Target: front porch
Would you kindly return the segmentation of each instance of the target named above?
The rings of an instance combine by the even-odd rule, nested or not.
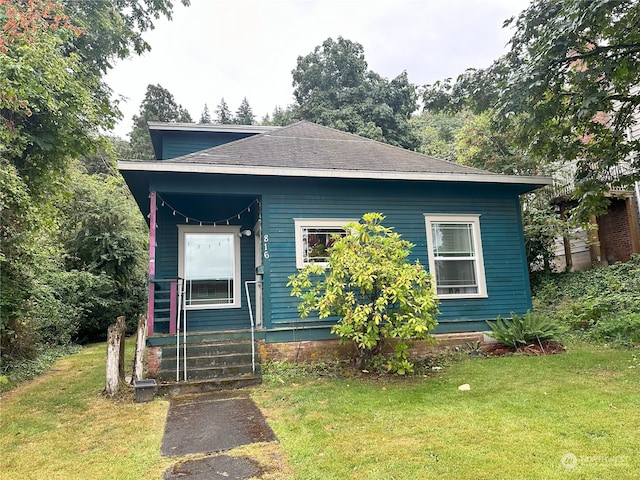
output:
[[[179,385],[182,393],[188,384],[200,391],[234,387],[261,381],[255,346],[255,331],[262,323],[262,280],[257,268],[260,264],[260,199],[256,196],[194,194],[190,195],[152,192],[149,196],[150,252],[147,317],[148,325],[148,376],[160,381],[160,389],[175,391]]]

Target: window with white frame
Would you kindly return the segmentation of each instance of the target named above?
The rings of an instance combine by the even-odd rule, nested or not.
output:
[[[435,215],[425,214],[430,272],[435,276],[436,290],[439,298],[462,298],[483,297],[487,296],[480,230],[480,215]]]
[[[308,265],[315,264],[324,266],[328,266],[328,250],[333,244],[337,237],[344,236],[346,233],[343,227],[349,223],[358,221],[353,219],[294,219],[295,227],[296,263],[297,268],[303,268]]]
[[[239,227],[179,226],[179,276],[183,279],[184,291],[184,304],[187,309],[240,308],[240,244]]]

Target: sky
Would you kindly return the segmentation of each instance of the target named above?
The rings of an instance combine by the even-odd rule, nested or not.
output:
[[[159,84],[171,92],[177,102],[187,109],[195,122],[199,119],[206,102],[212,115],[222,97],[234,113],[245,96],[259,121],[277,106],[284,107],[293,103],[292,71],[299,56],[307,55],[328,38],[342,37],[363,45],[368,68],[389,79],[407,71],[410,82],[419,86],[458,75],[468,68],[484,68],[505,52],[513,31],[503,27],[503,22],[526,8],[529,0],[192,0],[188,8],[176,1],[172,21],[158,20],[155,29],[143,35],[153,50],[117,63],[106,79],[119,103],[123,118],[113,132],[124,139],[132,128],[131,117],[138,112],[148,84]]]

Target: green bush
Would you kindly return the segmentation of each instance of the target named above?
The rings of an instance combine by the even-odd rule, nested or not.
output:
[[[487,322],[489,326],[492,330],[491,337],[510,347],[515,348],[536,342],[555,339],[566,329],[552,321],[547,317],[540,314],[527,311],[524,315],[520,316],[512,312],[510,320],[498,316],[495,322]]]
[[[320,318],[338,317],[332,330],[343,342],[352,341],[358,351],[353,366],[360,368],[382,352],[386,340],[397,339],[394,356],[388,359],[387,369],[394,373],[403,374],[413,372],[413,367],[408,358],[407,340],[431,338],[429,333],[437,324],[437,300],[431,277],[419,262],[409,263],[407,258],[413,245],[391,229],[382,225],[384,215],[377,213],[365,213],[360,223],[350,223],[343,228],[351,234],[335,238],[335,242],[329,250],[329,268],[311,265],[290,276],[288,285],[291,289],[291,295],[301,299],[298,309],[302,318],[316,312]]]
[[[640,329],[637,324],[637,320],[640,315],[640,255],[635,255],[627,262],[614,264],[608,267],[582,271],[550,275],[534,289],[534,308],[537,312],[548,316],[583,338],[596,342],[619,343],[625,345],[640,343]]]
[[[104,273],[96,274],[85,271],[74,270],[67,272],[59,272],[49,280],[54,298],[59,304],[59,311],[64,312],[66,317],[62,324],[69,327],[69,331],[62,331],[63,327],[45,323],[42,330],[50,336],[68,333],[72,334],[72,340],[81,343],[105,339],[108,326],[114,323],[118,316],[123,315],[127,318],[128,332],[132,331],[145,296],[144,288],[133,286],[124,290],[112,277]]]
[[[624,346],[629,346],[640,345],[640,313],[626,313],[621,315],[604,317],[592,328],[587,333],[587,338],[600,343],[607,343]]]

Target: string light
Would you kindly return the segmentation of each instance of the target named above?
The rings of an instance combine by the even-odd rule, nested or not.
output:
[[[169,208],[174,216],[178,215],[184,218],[186,223],[189,223],[189,219],[193,222],[197,223],[201,226],[206,225],[210,225],[217,226],[217,224],[226,222],[226,225],[230,225],[230,220],[236,218],[241,221],[241,216],[246,212],[249,213],[253,205],[261,205],[258,199],[253,200],[250,204],[239,212],[226,218],[215,220],[206,220],[190,217],[176,209],[159,195],[156,192],[156,196],[161,202],[161,206]]]

